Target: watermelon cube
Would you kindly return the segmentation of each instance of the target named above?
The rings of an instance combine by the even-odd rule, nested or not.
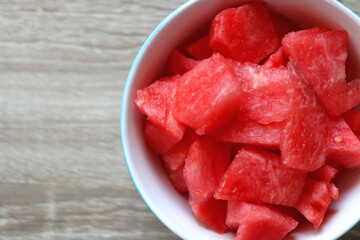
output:
[[[228,229],[226,225],[227,202],[223,200],[218,200],[213,197],[204,200],[194,199],[190,196],[188,201],[191,207],[192,211],[197,219],[204,223],[212,229],[218,233],[224,233]]]
[[[168,151],[163,154],[162,153],[162,157],[165,167],[174,170],[174,171],[184,166],[185,162],[185,159],[187,156],[191,145],[198,137],[194,131],[192,129],[188,128],[180,141]]]
[[[190,70],[198,64],[198,61],[195,60],[191,58],[188,58],[181,53],[177,50],[176,49],[171,52],[171,53],[168,60],[168,69],[169,75],[181,75],[185,73]]]
[[[210,30],[210,47],[216,52],[220,53],[227,58],[230,58],[242,62],[247,62],[258,63],[263,59],[278,49],[280,45],[280,41],[275,30],[266,4],[262,2],[256,2],[252,3],[246,4],[236,8],[231,8],[221,11],[213,20]]]
[[[173,113],[173,105],[176,89],[178,77],[166,77],[152,83],[152,84],[145,88],[137,91],[134,103],[138,110],[147,116],[147,120],[145,128],[145,140],[153,151],[160,154],[167,151],[181,139],[187,127],[174,118]]]
[[[290,168],[298,169],[302,171],[313,171],[321,167],[325,162],[327,154],[327,133],[328,117],[324,108],[317,99],[313,90],[306,81],[303,75],[299,73],[291,58],[288,65],[289,75],[289,87],[288,92],[291,97],[291,110],[286,125],[281,134],[280,145],[282,163],[286,166]]]
[[[188,53],[194,58],[197,60],[202,60],[211,57],[211,56],[213,53],[213,52],[209,45],[209,35],[207,35],[194,42],[188,46],[186,48],[187,53]]]
[[[163,163],[169,178],[172,184],[177,191],[181,194],[186,193],[187,189],[183,173],[185,163],[185,159],[189,151],[190,146],[197,138],[197,136],[193,130],[188,128],[185,133],[182,139],[168,151],[162,154]],[[159,147],[163,144],[158,142],[156,146]]]
[[[177,129],[174,129],[171,131],[167,129],[162,126],[156,124],[149,120],[146,120],[144,131],[144,134],[145,142],[150,149],[154,152],[158,154],[161,154],[166,152],[173,147],[176,143],[180,141],[183,136],[183,132],[186,130],[181,128]]]
[[[241,85],[234,73],[233,69],[226,59],[219,54],[215,54],[210,58],[203,60],[191,70],[183,75],[177,82],[177,91],[175,97],[174,109],[173,114],[178,120],[195,129],[198,135],[213,131],[220,126],[226,124],[238,108],[238,104],[242,92]]]
[[[286,119],[290,110],[289,97],[286,92],[287,86],[287,68],[278,68],[268,69],[264,66],[250,63],[243,63],[232,61],[231,62],[234,68],[235,73],[241,84],[244,92],[239,111],[242,115],[242,119],[251,119],[263,124],[268,124],[274,122],[280,122]]]
[[[280,144],[280,138],[281,132],[284,126],[284,122],[276,122],[268,124],[261,124],[255,121],[251,120],[240,120],[235,116],[225,127],[221,129],[217,135],[217,140],[226,142],[239,143],[247,145],[251,145],[273,149],[278,149]]]
[[[263,150],[248,147],[244,147],[236,156],[222,178],[219,186],[214,195],[216,199],[231,200],[238,200],[255,202],[260,203],[262,202],[289,206],[293,206],[298,200],[302,192],[306,177],[306,173],[296,170],[284,167],[280,162],[280,156]]]
[[[332,196],[336,197],[336,193],[333,193],[334,189],[329,188],[329,184],[325,181],[317,180],[308,178],[303,192],[298,202],[294,207],[305,216],[307,220],[313,224],[315,228],[318,228],[321,224],[323,220],[331,201]]]
[[[235,240],[281,240],[291,231],[299,224],[291,217],[269,206],[262,204],[249,203],[238,201],[229,201],[227,211],[226,224],[232,229],[237,229],[237,235]]]
[[[203,136],[201,139],[194,141],[190,147],[188,155],[185,160],[184,175],[186,184],[188,188],[190,196],[193,200],[206,200],[212,197],[219,184],[221,178],[228,167],[231,159],[231,146],[227,144],[217,142],[211,138]]]
[[[343,165],[348,168],[353,168],[360,167],[360,141],[342,117],[337,117],[331,119],[329,126],[328,147],[328,153],[330,158],[337,161]]]
[[[313,88],[320,101],[325,107],[328,113],[333,116],[337,116],[349,110],[360,103],[360,79],[349,82],[346,81],[345,67],[345,63],[347,56],[347,32],[343,30],[324,31],[323,29],[315,28],[316,29],[304,30],[287,34],[282,40],[282,44],[285,54],[295,60],[307,81]]]

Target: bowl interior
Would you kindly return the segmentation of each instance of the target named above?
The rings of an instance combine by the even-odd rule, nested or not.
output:
[[[125,157],[128,169],[135,186],[146,203],[156,216],[170,229],[184,239],[230,240],[235,236],[231,233],[220,235],[208,229],[194,218],[186,200],[177,193],[170,184],[158,158],[147,149],[143,139],[143,130],[144,118],[136,109],[132,103],[137,90],[142,88],[161,75],[167,58],[171,50],[181,44],[187,36],[193,36],[202,26],[206,26],[219,11],[228,7],[237,6],[250,1],[238,0],[199,0],[197,1],[189,1],[172,13],[157,27],[144,44],[135,60],[128,77],[123,94],[121,110],[121,138]],[[360,38],[360,21],[359,17],[335,0],[307,0],[299,1],[277,0],[265,0],[271,9],[289,18],[302,27],[321,26],[326,26],[333,29],[346,29],[349,34],[349,54],[347,63],[351,69],[347,76],[351,79],[360,76],[360,69],[355,67],[360,64],[360,44],[356,45],[356,40]],[[333,202],[323,225],[317,230],[305,225],[290,235],[288,239],[309,240],[317,240],[334,239],[340,236],[360,220],[360,169],[356,170],[350,170],[337,182],[340,190],[340,200]]]

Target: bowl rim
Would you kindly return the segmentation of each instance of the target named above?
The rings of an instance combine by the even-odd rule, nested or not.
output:
[[[123,156],[125,161],[128,172],[134,186],[144,202],[148,208],[159,221],[177,236],[183,239],[186,239],[185,235],[175,226],[165,221],[153,207],[151,203],[150,204],[148,200],[143,194],[137,183],[138,179],[134,175],[132,171],[131,167],[129,163],[128,152],[128,145],[125,139],[128,136],[124,135],[126,127],[124,123],[124,119],[126,115],[127,106],[130,102],[132,105],[132,100],[129,99],[129,92],[130,87],[133,82],[133,76],[135,75],[135,71],[145,52],[147,48],[163,27],[180,13],[184,11],[195,3],[207,1],[205,0],[189,0],[178,7],[165,17],[148,36],[142,45],[135,57],[132,64],[128,74],[126,80],[122,93],[120,111],[120,136]],[[321,0],[337,8],[354,21],[355,19],[360,22],[360,16],[355,13],[352,9],[345,5],[341,2],[336,0]],[[334,237],[338,238],[342,236],[346,232],[342,232],[344,233]],[[354,223],[349,229],[355,226],[358,222],[354,222]],[[272,0],[264,0],[265,2]],[[249,0],[252,1],[259,1],[257,0]]]

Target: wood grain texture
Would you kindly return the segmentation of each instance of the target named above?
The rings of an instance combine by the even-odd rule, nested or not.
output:
[[[136,191],[128,174],[122,154],[119,132],[120,101],[127,74],[139,48],[159,22],[186,0],[156,0],[152,1],[130,0],[67,0],[61,1],[39,0],[0,0],[0,240],[42,240],[119,239],[126,240],[155,239],[164,240],[179,239],[157,220],[148,209]],[[360,239],[360,224],[349,232],[341,239]],[[360,2],[356,0],[343,0],[345,4],[359,13]]]

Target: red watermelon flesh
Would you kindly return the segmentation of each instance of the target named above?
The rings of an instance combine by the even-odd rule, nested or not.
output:
[[[342,114],[342,116],[354,132],[360,130],[360,111],[352,110],[351,110]]]
[[[223,200],[218,200],[212,197],[204,200],[195,200],[190,196],[188,201],[194,214],[197,219],[203,222],[207,225],[212,229],[218,233],[224,233],[228,229],[226,225],[227,202]]]
[[[322,222],[329,206],[331,202],[331,195],[329,191],[328,184],[327,182],[308,178],[303,192],[298,202],[294,207],[305,216],[307,220],[313,224],[315,228],[318,228]]]
[[[180,141],[182,137],[185,130],[185,128],[180,128],[176,130],[169,131],[169,130],[163,127],[156,124],[149,120],[147,120],[145,124],[144,135],[145,141],[148,147],[154,152],[158,154],[161,154],[166,152],[173,147],[176,143]]]
[[[280,45],[280,42],[273,25],[266,4],[262,2],[256,2],[252,3],[246,4],[236,8],[231,8],[221,11],[213,20],[210,30],[210,47],[216,52],[220,53],[227,58],[230,58],[242,62],[247,62],[258,63],[267,56],[277,50]]]
[[[232,229],[238,229],[235,240],[255,240],[259,239],[264,240],[281,240],[291,231],[296,228],[299,223],[289,216],[284,214],[276,209],[263,204],[256,204],[237,201],[229,201],[228,205],[226,223]]]
[[[242,144],[258,146],[273,149],[278,149],[280,144],[280,135],[282,130],[284,126],[284,122],[276,122],[268,124],[260,124],[255,121],[251,120],[247,120],[243,121],[238,119],[239,118],[234,117],[225,127],[221,129],[217,135],[217,140],[227,142],[240,143]]]
[[[147,116],[148,120],[150,120],[155,123],[159,125],[166,126],[167,118],[169,114],[176,90],[176,77],[165,77],[152,83],[148,86],[143,89],[136,92],[136,97],[134,103],[138,110]]]
[[[165,77],[165,78],[158,80],[141,90],[138,90],[136,94],[136,98],[134,102],[136,106],[141,112],[147,116],[147,119],[153,123],[146,123],[147,128],[145,128],[145,137],[150,147],[157,153],[163,153],[167,151],[181,139],[187,127],[175,119],[173,115],[173,104],[176,91],[178,77]],[[157,138],[159,139],[159,143],[155,143]],[[154,133],[154,137],[150,135]]]
[[[337,117],[331,119],[329,126],[328,146],[328,153],[330,158],[337,161],[343,165],[348,168],[353,168],[360,167],[360,141],[342,117]]]
[[[210,58],[203,60],[191,70],[183,75],[178,81],[173,114],[180,121],[195,129],[198,135],[210,132],[229,121],[237,109],[242,92],[241,85],[234,73],[233,69],[226,59],[219,54],[215,54]]]
[[[213,52],[209,45],[209,35],[207,35],[194,42],[187,47],[186,48],[187,53],[188,53],[197,60],[202,60],[211,57],[211,56],[213,53]]]
[[[178,193],[183,194],[187,192],[188,190],[185,181],[183,172],[184,166],[183,166],[175,170],[170,169],[172,168],[167,168],[165,167],[168,177],[173,186]]]
[[[171,53],[168,60],[168,70],[170,75],[181,75],[185,73],[190,70],[198,64],[198,61],[195,60],[191,58],[188,58],[181,53],[177,50],[176,49],[171,52]]]
[[[293,206],[297,201],[302,192],[303,187],[305,183],[306,174],[302,172],[293,169],[289,169],[281,165],[280,160],[280,156],[263,150],[248,147],[244,147],[236,156],[222,178],[219,186],[214,196],[218,199],[229,200],[237,200],[269,203],[289,206]]]
[[[338,171],[337,168],[334,167],[329,164],[326,164],[326,162],[323,166],[316,170],[312,172],[309,172],[309,176],[310,176],[315,179],[323,180],[327,182],[330,182],[335,176]]]
[[[190,146],[198,137],[194,131],[192,129],[188,128],[185,133],[182,139],[174,146],[168,151],[163,154],[162,157],[165,166],[170,169],[174,171],[184,166],[185,162],[185,159],[187,156]]]
[[[347,32],[344,30],[327,31],[323,32],[310,29],[287,34],[282,40],[283,50],[287,56],[294,58],[309,84],[313,87],[316,94],[321,102],[325,107],[328,113],[333,116],[337,116],[349,110],[360,103],[360,79],[347,83],[345,71],[345,63],[347,56]]]
[[[243,96],[239,111],[241,114],[241,118],[246,119],[251,119],[263,124],[268,124],[274,122],[280,122],[286,119],[290,110],[289,97],[286,92],[287,86],[287,71],[286,67],[280,68],[267,69],[265,66],[261,66],[256,64],[236,62],[232,61],[235,73],[242,85],[244,93]]]
[[[280,145],[282,163],[286,166],[290,168],[298,169],[302,171],[313,171],[321,167],[325,162],[327,154],[327,133],[328,117],[323,107],[318,101],[313,90],[308,84],[304,78],[296,69],[291,58],[288,65],[289,75],[289,86],[288,93],[291,97],[291,109],[287,123],[281,134]]]
[[[272,68],[277,68],[281,66],[286,66],[287,62],[287,60],[285,60],[284,54],[281,46],[278,50],[271,55],[270,56],[264,63],[264,67],[269,69]]]
[[[217,142],[209,137],[204,137],[199,140],[196,140],[190,147],[188,155],[185,160],[184,174],[185,180],[189,193],[193,200],[205,200],[212,197],[219,184],[221,178],[227,169],[231,159],[231,146],[227,144]]]

